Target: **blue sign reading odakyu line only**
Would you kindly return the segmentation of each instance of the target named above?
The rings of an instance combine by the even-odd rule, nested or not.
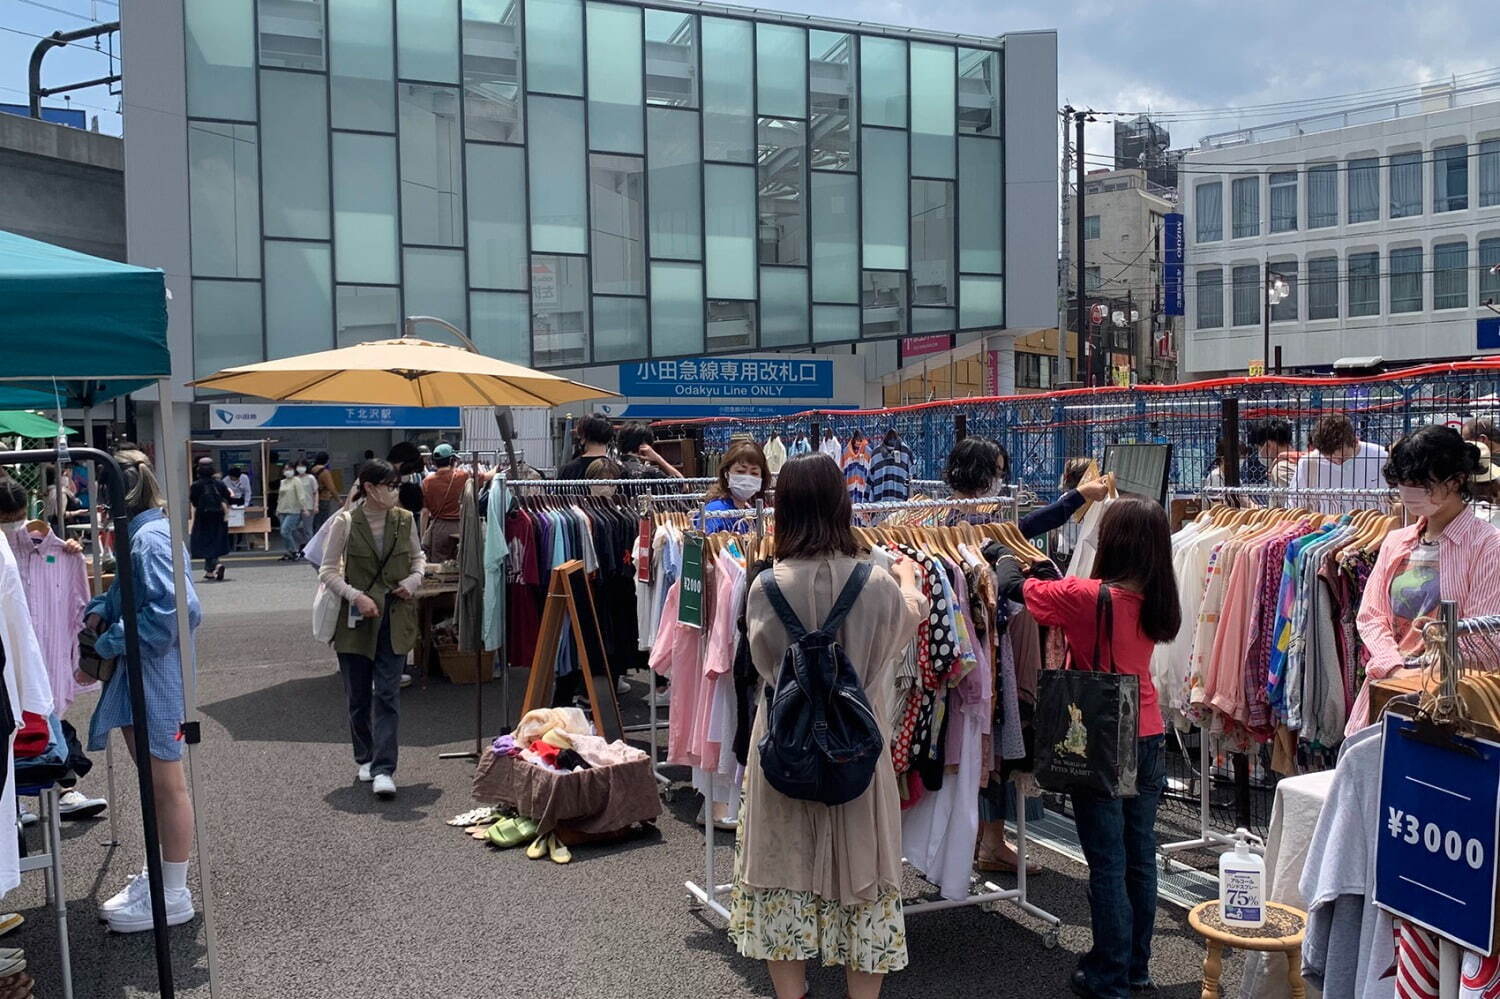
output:
[[[620,393],[629,396],[667,398],[821,399],[832,398],[834,388],[834,361],[801,358],[771,359],[714,357],[624,364],[619,365]]]

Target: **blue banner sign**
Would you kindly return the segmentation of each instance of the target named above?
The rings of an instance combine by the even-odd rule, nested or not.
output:
[[[1500,348],[1500,317],[1484,317],[1476,320],[1476,340],[1478,349],[1487,350]]]
[[[1164,288],[1164,315],[1181,316],[1185,314],[1185,254],[1183,217],[1182,213],[1169,213],[1164,216],[1163,240],[1164,262],[1163,284]]]
[[[459,407],[435,407],[431,408],[369,405],[312,405],[267,403],[263,404],[212,404],[208,405],[210,430],[286,429],[452,429],[462,426]]]
[[[754,399],[830,399],[834,390],[834,361],[789,356],[784,359],[717,357],[621,364],[619,368],[620,394],[633,397],[714,399],[721,398]]]
[[[1384,719],[1376,863],[1375,902],[1383,908],[1480,954],[1490,953],[1494,931],[1497,849],[1500,845],[1500,744],[1474,739],[1456,740],[1473,754],[1420,741],[1404,734],[1417,728],[1413,721],[1389,714]]]

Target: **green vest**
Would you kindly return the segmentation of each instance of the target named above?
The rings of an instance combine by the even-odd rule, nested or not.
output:
[[[419,627],[416,601],[387,597],[411,572],[412,552],[411,547],[412,513],[398,506],[387,511],[384,532],[384,548],[378,551],[366,518],[358,509],[349,512],[350,528],[346,546],[344,576],[349,584],[368,595],[390,617],[390,638],[392,651],[403,656],[415,647],[419,636]],[[344,600],[333,644],[336,652],[354,654],[373,659],[376,654],[381,618],[360,619],[354,628],[348,628],[349,603]]]

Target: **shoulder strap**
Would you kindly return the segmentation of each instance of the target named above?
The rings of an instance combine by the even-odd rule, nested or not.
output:
[[[853,606],[871,573],[871,565],[867,562],[859,562],[850,576],[820,630],[834,636]]]
[[[763,587],[766,594],[793,643],[800,641],[808,632],[786,599],[775,579],[774,568],[768,568],[758,575],[764,579]]]

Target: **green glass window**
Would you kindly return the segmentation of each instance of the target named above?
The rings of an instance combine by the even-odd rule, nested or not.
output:
[[[857,341],[860,336],[861,311],[858,305],[825,305],[819,304],[812,307],[813,339],[814,343],[832,343]]]
[[[954,331],[956,327],[955,308],[927,308],[913,307],[912,312],[912,332],[916,334]]]
[[[711,353],[738,350],[755,348],[756,304],[752,301],[739,301],[708,299],[707,304],[707,351]]]
[[[1004,322],[1004,293],[1003,278],[965,275],[960,278],[960,297],[959,326],[963,329],[1001,326]]]
[[[954,142],[956,111],[955,80],[955,49],[950,46],[913,42],[910,47],[911,81],[911,170],[914,175],[951,179],[954,175]]]
[[[998,51],[960,48],[958,52],[958,129],[961,134],[972,134],[998,137],[1002,135],[1002,106],[1003,94],[1002,57]]]
[[[851,130],[855,103],[856,79],[856,47],[853,35],[817,30],[809,33],[809,97],[811,148],[810,166],[814,169],[853,170],[855,163]]]
[[[859,301],[860,261],[858,227],[858,178],[853,175],[814,173],[812,177],[812,294],[815,301],[853,303]]]
[[[331,254],[327,243],[267,241],[265,245],[265,275],[266,359],[276,359],[334,347]]]
[[[877,128],[864,128],[862,132],[863,166],[862,175],[863,265],[868,268],[903,270],[907,268],[908,188],[907,134],[903,132]]]
[[[704,167],[705,238],[705,255],[707,294],[713,298],[753,299],[755,295],[757,255],[756,241],[757,223],[757,193],[755,168],[713,164]]]
[[[310,74],[262,71],[260,82],[262,94],[261,140],[264,144],[263,171],[264,223],[265,235],[325,239],[331,234],[330,197],[326,180],[328,173],[327,108],[324,76]]]
[[[586,161],[583,102],[564,98],[533,97],[528,100],[532,139],[527,146],[530,176],[547,181],[529,184],[533,251],[585,254],[587,248]]]
[[[558,367],[587,363],[589,356],[590,310],[587,258],[581,257],[534,255],[532,265],[531,323],[533,363],[539,367]]]
[[[948,181],[913,180],[911,187],[911,244],[912,305],[950,306],[955,304],[954,265],[954,216],[953,183]]]
[[[862,281],[862,296],[861,337],[874,338],[902,335],[907,332],[907,276],[904,272],[864,271]]]
[[[704,351],[704,328],[702,270],[701,265],[658,261],[651,264],[651,292],[650,301],[652,356],[664,356],[700,354]]]
[[[253,0],[184,0],[186,56],[187,112],[192,116],[252,121],[256,119],[255,67],[255,18]]]
[[[650,356],[648,337],[647,302],[646,298],[602,296],[596,295],[593,301],[593,359],[597,362],[614,362]]]
[[[469,283],[474,288],[525,289],[529,282],[527,244],[525,154],[521,147],[469,144],[466,151],[468,189],[480,194],[467,199]]]
[[[529,90],[582,97],[584,82],[583,55],[584,28],[582,0],[525,0],[525,32],[526,84]]]
[[[459,83],[460,76],[458,0],[397,0],[397,65],[399,78],[453,84]]]
[[[192,301],[194,349],[193,366],[195,377],[203,377],[228,367],[264,361],[261,289],[259,281],[231,281],[194,279],[192,283]]]
[[[785,267],[762,267],[760,274],[761,299],[761,324],[760,347],[796,346],[808,343],[810,339],[807,271],[803,268]]]
[[[402,239],[405,243],[447,246],[463,245],[464,197],[459,89],[403,83],[399,85]]]
[[[322,0],[259,0],[258,11],[260,65],[316,71],[324,70],[324,16]]]
[[[701,22],[703,53],[702,101],[704,157],[710,160],[753,163],[756,149],[754,111],[755,66],[753,60],[753,28],[749,21],[704,17]]]
[[[482,354],[526,366],[531,364],[530,341],[530,308],[528,295],[524,293],[487,292],[475,291],[469,295],[470,323],[469,335]]]
[[[337,313],[336,346],[341,348],[357,343],[398,337],[401,331],[400,293],[398,288],[357,285],[338,285],[336,289],[336,307]]]
[[[591,189],[590,196],[592,273],[594,293],[644,295],[646,291],[646,272],[644,197],[644,170],[641,158],[594,153],[590,159]]]
[[[329,0],[329,49],[331,100],[332,127],[392,133],[395,129],[395,102],[392,84],[394,51],[392,0]]]
[[[590,147],[596,150],[638,154],[643,151],[642,120],[643,89],[642,76],[642,22],[640,8],[604,3],[589,3],[587,7],[588,67],[588,118]]]
[[[654,106],[647,111],[648,143],[648,198],[650,217],[650,254],[652,258],[700,260],[702,232],[701,170],[698,117],[697,112]]]
[[[1004,210],[1002,170],[1003,143],[965,136],[959,139],[959,182],[958,195],[962,208],[959,231],[960,271],[998,274],[1003,273],[1004,247]]]
[[[645,14],[646,72],[646,98],[648,103],[679,107],[697,107],[697,15],[674,11],[648,9]]]
[[[260,276],[260,212],[257,155],[257,131],[254,126],[192,121],[188,124],[191,248],[191,265],[194,276],[251,278]]]
[[[880,125],[904,129],[907,124],[907,46],[905,40],[861,35],[859,45],[861,120],[863,125]]]
[[[782,119],[759,118],[758,184],[759,190],[759,261],[763,264],[801,264],[806,262],[805,122]]]
[[[397,169],[394,137],[334,132],[333,137],[335,261],[336,278],[342,282],[394,284],[399,281],[397,202]]]
[[[463,330],[467,329],[466,299],[463,252],[459,250],[414,248],[406,247],[403,253],[403,283],[405,314],[433,316],[444,320]]]
[[[465,133],[467,138],[490,141],[518,143],[524,140],[520,22],[520,4],[510,0],[463,0],[463,72]]]
[[[807,39],[805,30],[799,27],[780,24],[756,23],[756,42],[757,113],[761,115],[794,118],[806,118]]]

